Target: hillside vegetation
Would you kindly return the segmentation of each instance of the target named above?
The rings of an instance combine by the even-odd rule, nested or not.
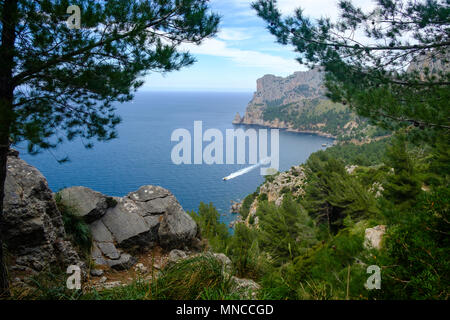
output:
[[[276,176],[267,177],[266,182],[244,200],[241,210],[243,222],[236,224],[233,236],[228,234],[225,226],[219,222],[219,215],[212,205],[201,205],[198,212],[193,214],[213,250],[223,252],[231,258],[239,276],[252,278],[262,285],[258,298],[265,299],[448,299],[450,281],[449,222],[449,168],[448,139],[426,144],[413,144],[404,133],[399,133],[393,138],[359,146],[351,144],[338,145],[311,155],[305,165],[283,173],[286,185],[274,196],[279,198],[272,202],[274,195],[263,191],[273,190],[280,181]],[[387,226],[380,249],[365,245],[365,230],[376,226]],[[368,278],[367,267],[373,265],[380,266],[382,278],[381,290],[367,290],[365,285]],[[286,181],[298,176],[303,171],[307,179],[294,186]]]

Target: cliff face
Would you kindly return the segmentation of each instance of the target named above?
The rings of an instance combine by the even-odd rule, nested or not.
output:
[[[306,72],[297,72],[286,78],[267,75],[257,80],[257,90],[249,104],[243,117],[237,114],[232,124],[258,125],[267,127],[285,129],[296,132],[313,133],[329,137],[348,134],[352,131],[357,131],[363,122],[347,108],[341,104],[334,103],[324,96],[326,91],[323,83],[324,77],[323,73],[319,70],[314,69]]]
[[[290,126],[287,122],[279,119],[269,120],[264,119],[263,112],[268,107],[280,106],[292,104],[298,104],[302,99],[324,98],[324,89],[322,85],[323,76],[319,71],[314,70],[305,72],[296,72],[292,75],[286,78],[267,75],[257,80],[257,90],[247,108],[245,115],[238,122],[236,118],[234,123],[250,124],[259,125],[277,128],[289,128]]]
[[[58,209],[53,195],[43,175],[35,168],[29,165],[18,157],[18,153],[13,151],[8,158],[7,167],[7,176],[5,184],[4,214],[2,226],[2,232],[7,249],[9,260],[9,270],[13,279],[21,277],[25,274],[34,274],[55,265],[66,267],[70,265],[77,265],[82,266],[83,264],[71,243],[67,241],[62,216]]]

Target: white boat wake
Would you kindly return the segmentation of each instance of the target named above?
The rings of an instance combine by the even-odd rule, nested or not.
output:
[[[225,181],[227,181],[243,175],[248,173],[261,166],[262,165],[270,163],[271,158],[266,158],[262,160],[259,163],[246,168],[240,170],[235,172],[224,178],[222,179]]]

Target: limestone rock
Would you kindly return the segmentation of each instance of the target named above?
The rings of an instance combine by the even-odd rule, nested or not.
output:
[[[107,263],[110,268],[120,271],[121,270],[127,270],[131,268],[137,261],[134,257],[129,254],[125,253],[123,253],[118,260],[108,260]]]
[[[115,208],[110,208],[102,219],[102,221],[107,228],[112,234],[119,246],[126,247],[130,247],[136,245],[147,245],[152,242],[153,238],[149,232],[150,230],[144,219],[139,213],[139,209],[133,201],[127,198],[119,199],[119,201]]]
[[[98,219],[103,216],[110,205],[107,197],[100,193],[85,187],[77,186],[76,187],[72,187],[61,190],[58,194],[61,196],[61,199],[65,204],[75,208],[75,213],[84,218],[87,223],[92,222]]]
[[[7,164],[7,176],[5,184],[4,212],[2,232],[8,252],[13,262],[8,267],[13,274],[17,271],[24,271],[28,273],[35,273],[56,265],[64,268],[70,265],[84,266],[77,253],[69,242],[65,240],[66,236],[61,215],[57,207],[52,192],[49,188],[46,180],[38,170],[19,158],[17,152],[11,152]]]
[[[159,242],[162,247],[168,249],[185,247],[197,236],[197,225],[193,219],[185,212],[176,200],[170,203],[160,225],[158,232]]]
[[[112,208],[107,209],[105,214],[99,219],[90,223],[90,228],[94,241],[94,246],[92,252],[92,258],[96,264],[124,269],[130,267],[130,263],[123,263],[124,252],[144,251],[158,245],[166,249],[182,248],[196,246],[197,225],[190,216],[186,213],[173,195],[166,189],[155,186],[144,186],[122,198],[115,198],[117,204]]]
[[[135,267],[135,271],[141,274],[146,274],[148,271],[147,267],[145,267],[142,263],[138,263]]]
[[[213,255],[216,259],[222,263],[223,267],[223,272],[230,273],[231,273],[233,268],[232,266],[232,262],[225,254],[221,253],[213,253]]]
[[[235,117],[232,123],[235,124],[240,124],[242,120],[240,115],[239,112],[238,112]]]
[[[382,225],[380,225],[375,227],[366,229],[365,232],[365,237],[364,246],[369,249],[372,248],[376,249],[381,250],[383,237],[386,231],[386,226]]]
[[[169,263],[175,263],[183,259],[187,258],[187,254],[185,252],[180,250],[174,249],[175,250],[171,250],[169,254],[169,258],[168,258]]]
[[[113,243],[109,242],[104,243],[100,242],[101,243],[97,243],[97,245],[102,253],[107,257],[112,260],[117,260],[119,259],[121,255]]]
[[[239,294],[243,299],[255,299],[258,291],[262,287],[258,284],[252,280],[248,279],[241,279],[234,276],[231,279],[231,280],[233,284],[233,290],[234,292]]]
[[[95,277],[99,277],[103,276],[104,272],[102,269],[92,269],[90,272],[91,276]]]

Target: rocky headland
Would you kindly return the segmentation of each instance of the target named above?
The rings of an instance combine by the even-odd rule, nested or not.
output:
[[[257,80],[257,90],[249,103],[243,116],[238,113],[231,123],[237,125],[254,125],[282,129],[292,132],[314,134],[330,138],[346,137],[348,139],[370,135],[370,127],[364,120],[358,117],[344,105],[339,103],[334,103],[326,97],[326,89],[324,85],[324,73],[317,69],[304,72],[296,72],[292,75],[285,78],[272,75],[267,75]]]

